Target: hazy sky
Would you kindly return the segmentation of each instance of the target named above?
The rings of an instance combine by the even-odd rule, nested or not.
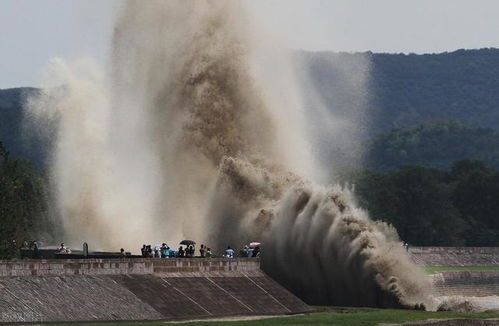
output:
[[[260,26],[281,39],[289,47],[310,50],[395,52],[411,52],[422,53],[451,51],[461,48],[499,47],[499,0],[317,0],[247,0]],[[0,0],[0,88],[38,85],[41,70],[54,55],[72,60],[87,55],[103,63],[106,57],[112,25],[113,9],[119,0]]]

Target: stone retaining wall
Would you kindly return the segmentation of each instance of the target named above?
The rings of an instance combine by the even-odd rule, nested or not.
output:
[[[442,295],[449,296],[453,295],[482,297],[487,296],[499,296],[499,272],[492,271],[476,272],[460,271],[458,272],[442,272],[431,276],[437,294]]]
[[[411,258],[417,265],[424,266],[463,266],[486,265],[499,265],[499,247],[409,247],[409,254]]]
[[[410,247],[408,253],[413,262],[420,266],[482,266],[499,265],[499,247]],[[444,272],[434,275],[427,276],[432,279],[437,294],[448,296],[452,295],[471,296],[476,296],[481,297],[494,295],[499,296],[499,271],[476,272],[458,271],[456,272]]]

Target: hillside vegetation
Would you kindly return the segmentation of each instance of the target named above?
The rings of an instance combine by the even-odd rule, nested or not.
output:
[[[499,88],[499,49],[482,49],[480,50],[460,50],[449,53],[417,55],[410,55],[370,54],[372,62],[372,84],[374,103],[373,122],[379,130],[384,130],[394,127],[410,126],[428,121],[453,119],[461,122],[470,127],[482,127],[495,129],[499,128],[499,92],[495,91]]]
[[[50,241],[54,235],[58,234],[59,227],[54,216],[49,209],[49,201],[50,193],[48,185],[48,180],[43,172],[35,168],[29,163],[12,157],[0,141],[0,260],[14,256],[16,247],[21,246],[25,240],[41,240]]]
[[[359,106],[365,106],[362,116],[369,125],[358,125],[368,129],[370,135],[386,132],[392,129],[416,125],[424,122],[444,120],[455,120],[474,128],[478,127],[495,129],[499,127],[499,49],[481,49],[479,50],[462,50],[446,53],[418,55],[414,54],[344,53],[318,52],[300,52],[297,56],[300,63],[300,71],[317,92],[327,108],[342,117],[360,110]],[[309,95],[309,106],[317,105]]]
[[[358,150],[351,141],[339,141],[340,135],[324,128],[336,128],[347,138],[359,134],[361,142],[371,145],[365,148],[369,167],[387,170],[408,163],[414,163],[442,168],[449,167],[454,160],[470,158],[479,159],[497,167],[496,153],[492,153],[490,157],[485,153],[497,142],[497,135],[490,131],[499,129],[499,49],[482,49],[477,50],[460,50],[448,53],[419,55],[411,54],[340,53],[322,52],[296,52],[295,60],[306,90],[304,95],[306,109],[312,113],[312,124],[319,135],[323,135],[320,145],[322,151],[328,152],[324,159],[337,164],[349,164],[359,160]],[[35,137],[28,128],[23,128],[23,104],[28,96],[37,92],[34,88],[0,89],[0,139],[15,156],[40,164],[46,160],[47,140],[43,141]],[[334,121],[341,121],[332,127],[320,123],[325,118],[317,114],[317,106],[324,106]],[[431,147],[436,149],[426,148],[426,152],[422,152],[423,147]],[[438,139],[438,135],[444,135],[443,140]],[[347,156],[343,161],[337,158]],[[464,137],[462,144],[459,137]]]
[[[473,159],[482,161],[487,165],[499,169],[499,132],[488,128],[470,128],[459,122],[453,121],[439,121],[419,125],[412,127],[399,128],[375,137],[366,143],[365,165],[370,168],[383,171],[392,170],[398,167],[409,164],[416,164],[428,167],[444,169],[449,169],[455,161],[463,159]]]
[[[13,156],[24,159],[38,165],[42,164],[46,157],[48,150],[46,142],[34,136],[29,126],[23,123],[25,117],[24,104],[29,96],[35,94],[39,91],[34,88],[15,88],[11,89],[0,90],[0,140],[9,150]]]
[[[354,183],[359,206],[365,208],[373,219],[387,222],[395,226],[402,240],[412,245],[425,246],[435,245],[442,246],[499,246],[499,187],[499,171],[487,167],[480,161],[463,160],[455,163],[450,171],[429,168],[416,165],[408,165],[386,173],[367,170],[355,171],[344,171],[336,175],[336,181]]]

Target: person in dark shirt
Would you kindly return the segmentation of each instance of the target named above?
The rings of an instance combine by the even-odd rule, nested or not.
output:
[[[260,251],[260,247],[258,246],[254,248],[252,255],[252,257],[259,257]]]
[[[186,256],[190,258],[194,257],[195,251],[194,247],[191,244],[186,250],[186,254],[187,254]]]
[[[199,250],[200,252],[200,257],[203,258],[205,257],[205,253],[206,251],[204,245],[205,244],[201,244],[201,246]]]
[[[181,258],[184,257],[184,251],[182,246],[180,246],[177,254],[177,257]]]

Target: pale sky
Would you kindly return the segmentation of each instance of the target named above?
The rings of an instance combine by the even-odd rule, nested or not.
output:
[[[463,48],[499,47],[499,0],[316,0],[248,0],[248,4],[261,27],[280,38],[286,46],[296,49],[342,51],[404,52],[427,53],[450,51]],[[51,58],[57,56],[71,60],[86,56],[95,58],[97,62],[103,63],[107,55],[113,18],[113,8],[119,0],[0,0],[0,88],[39,85],[40,74]]]

